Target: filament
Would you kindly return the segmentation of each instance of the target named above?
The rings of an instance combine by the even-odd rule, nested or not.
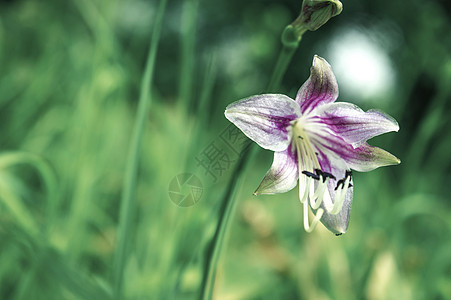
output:
[[[303,205],[304,217],[304,227],[305,231],[309,233],[313,231],[316,227],[322,216],[324,212],[325,211],[321,208],[318,209],[317,213],[314,218],[311,224],[309,224],[308,216],[309,212],[308,203],[306,202],[305,201]]]

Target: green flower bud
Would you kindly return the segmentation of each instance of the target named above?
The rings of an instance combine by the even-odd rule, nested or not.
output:
[[[302,10],[300,16],[294,21],[292,25],[300,32],[308,30],[312,31],[316,30],[327,22],[331,18],[341,13],[342,9],[342,3],[337,0],[304,0],[302,4]]]

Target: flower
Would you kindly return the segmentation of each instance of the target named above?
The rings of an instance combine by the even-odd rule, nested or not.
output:
[[[310,76],[299,90],[295,100],[280,94],[266,94],[253,96],[233,103],[226,108],[225,116],[251,139],[263,148],[274,151],[274,159],[271,167],[254,194],[273,194],[287,192],[294,188],[299,180],[299,199],[303,205],[305,230],[310,233],[320,220],[331,232],[339,235],[347,231],[353,193],[353,181],[351,169],[361,172],[366,172],[382,166],[399,164],[400,160],[384,150],[369,145],[366,141],[373,137],[387,132],[399,130],[398,123],[391,117],[381,111],[371,110],[365,112],[355,105],[347,102],[335,102],[338,96],[338,86],[330,65],[322,58],[315,54]],[[308,218],[310,207],[315,216],[310,225]]]

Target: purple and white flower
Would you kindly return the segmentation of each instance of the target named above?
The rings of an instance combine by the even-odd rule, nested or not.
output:
[[[368,144],[366,140],[383,133],[399,130],[398,123],[391,117],[381,111],[371,110],[365,112],[354,104],[343,102],[335,102],[338,96],[338,86],[330,65],[322,57],[314,56],[310,77],[302,86],[298,92],[295,100],[280,94],[264,94],[251,97],[232,103],[226,108],[225,116],[251,139],[263,148],[274,151],[274,159],[271,167],[254,194],[273,194],[286,192],[294,188],[299,180],[299,199],[303,205],[305,230],[310,233],[320,220],[331,231],[338,235],[347,231],[353,193],[353,180],[351,170],[366,172],[382,166],[399,164],[400,160],[386,151]],[[308,218],[310,207],[315,216],[310,225]]]

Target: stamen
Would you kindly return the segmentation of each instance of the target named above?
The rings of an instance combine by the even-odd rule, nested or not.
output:
[[[336,191],[341,184],[343,189],[344,187],[345,182],[348,177],[351,178],[352,176],[352,171],[350,170],[346,170],[345,175],[346,176],[342,179],[341,179],[337,182],[337,186],[335,188]],[[352,187],[352,183],[351,185],[348,187]]]
[[[331,178],[335,180],[336,180],[336,178],[333,174],[326,172],[323,171],[319,169],[315,169],[315,171],[318,176],[322,176],[323,178],[323,182],[325,181],[327,177]]]
[[[320,181],[316,189],[313,194],[311,193],[309,198],[312,209],[318,209],[323,201],[325,194],[326,188],[330,179],[335,179],[335,176],[330,173],[321,171],[320,169],[315,169],[315,174],[307,171],[303,171],[302,174],[304,174],[308,177],[310,177],[316,180]],[[333,204],[328,193],[325,201],[326,210],[328,211],[333,209]]]
[[[301,199],[301,195],[300,194],[300,199],[301,203],[307,202],[307,197],[308,199],[309,192],[311,181],[311,179],[309,178],[307,178],[306,185],[304,192]]]
[[[315,217],[310,225],[309,226],[308,215],[308,210],[309,210],[307,202],[304,202],[304,208],[303,206],[304,216],[304,227],[305,231],[309,233],[313,231],[317,225],[321,218],[324,212],[325,211],[321,208],[319,208]]]
[[[323,200],[323,198],[329,179],[330,178],[325,177],[324,176],[322,181],[320,181],[320,182],[313,195],[313,196],[310,197],[310,202],[312,209],[318,209],[321,204]],[[316,198],[316,203],[315,201]]]
[[[332,210],[328,211],[329,213],[334,215],[339,213],[341,210],[349,187],[353,185],[350,184],[351,176],[349,172],[349,175],[347,170],[346,173],[343,184],[342,185],[342,189],[337,192],[335,196],[335,202],[333,207]]]

